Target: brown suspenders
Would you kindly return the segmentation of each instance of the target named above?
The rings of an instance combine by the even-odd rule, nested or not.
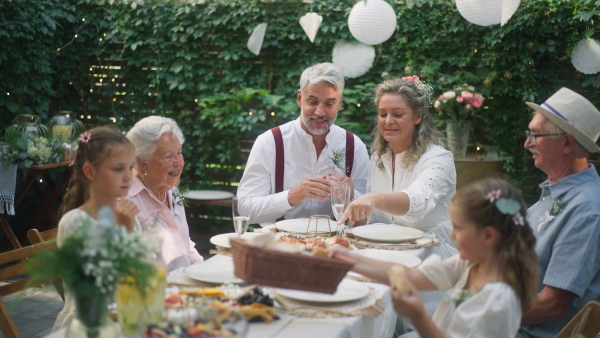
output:
[[[275,194],[283,191],[285,161],[283,140],[280,127],[275,127],[271,129],[275,141],[276,151],[275,176]],[[350,178],[353,169],[354,151],[354,135],[350,132],[346,130],[346,175]]]

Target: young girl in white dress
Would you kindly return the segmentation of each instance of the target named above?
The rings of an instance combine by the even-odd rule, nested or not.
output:
[[[393,285],[392,299],[397,313],[410,319],[421,337],[514,337],[520,326],[522,312],[530,307],[537,295],[537,257],[535,253],[535,238],[525,218],[526,209],[518,190],[511,184],[499,178],[489,178],[469,185],[458,191],[450,205],[450,215],[453,226],[451,237],[455,242],[459,253],[445,260],[436,255],[429,256],[419,267],[405,269],[410,291],[403,294]],[[389,283],[388,270],[393,264],[374,260],[333,248],[328,255],[344,260],[350,260],[355,264],[352,270],[384,283]],[[431,318],[426,311],[416,290],[445,290],[446,295]]]
[[[57,240],[59,247],[76,226],[89,222],[96,225],[99,209],[104,206],[110,206],[113,210],[117,224],[125,227],[130,231],[140,231],[135,215],[139,212],[137,207],[133,202],[123,199],[127,194],[132,183],[133,177],[132,169],[135,161],[135,155],[134,148],[127,138],[117,130],[107,127],[97,127],[82,134],[79,139],[79,147],[73,165],[73,175],[69,183],[68,190],[63,199],[61,210],[64,215],[60,218]],[[53,331],[69,325],[76,315],[76,309],[73,294],[66,288],[65,293],[65,306],[58,316],[53,327]]]

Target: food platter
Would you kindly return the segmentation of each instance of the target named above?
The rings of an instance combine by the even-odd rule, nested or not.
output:
[[[275,289],[276,293],[282,296],[292,299],[306,302],[317,303],[338,303],[352,301],[361,299],[367,296],[370,290],[368,286],[364,283],[348,279],[343,279],[338,286],[337,291],[333,294],[329,294],[314,292],[284,289]]]
[[[352,231],[353,235],[369,240],[373,241],[390,243],[395,242],[403,242],[420,238],[424,235],[423,231],[413,228],[402,226],[395,224],[387,224],[377,223],[353,228]]]
[[[330,233],[330,228],[332,232],[339,230],[338,229],[337,221],[324,219],[319,219],[299,218],[297,219],[292,219],[280,221],[275,223],[276,228],[281,231],[291,232],[301,234],[309,234],[314,233],[323,234]]]
[[[219,262],[208,262],[200,263],[188,266],[184,271],[188,277],[207,283],[220,284],[230,283],[241,284],[245,281],[236,277],[235,278],[233,261],[223,261]]]
[[[233,238],[237,238],[237,233],[223,233],[225,234],[220,234],[212,237],[210,238],[210,242],[216,246],[222,247],[225,248],[231,248],[230,244],[229,239],[233,237]],[[242,239],[248,239],[257,236],[261,235],[260,233],[248,232],[246,232],[242,237]]]

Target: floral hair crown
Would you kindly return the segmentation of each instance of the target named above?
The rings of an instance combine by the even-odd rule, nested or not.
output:
[[[524,219],[520,213],[521,205],[519,202],[513,199],[501,198],[501,190],[497,189],[488,192],[486,197],[490,202],[495,204],[496,208],[502,213],[508,215],[512,215],[512,218],[515,225],[524,226]]]
[[[86,131],[79,136],[78,141],[81,143],[88,143],[91,138],[92,134],[91,132],[87,131]]]
[[[401,80],[411,82],[415,84],[420,91],[421,91],[427,96],[428,100],[432,97],[433,90],[432,86],[421,81],[417,75],[413,75],[411,76],[406,76],[401,78]]]

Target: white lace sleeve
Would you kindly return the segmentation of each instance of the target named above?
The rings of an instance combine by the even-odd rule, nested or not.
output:
[[[456,173],[452,154],[448,151],[438,146],[432,146],[422,157],[415,166],[414,170],[416,177],[407,189],[403,190],[408,196],[410,201],[409,212],[404,216],[407,221],[419,221],[428,215],[442,199],[446,204],[454,194],[456,189]]]

